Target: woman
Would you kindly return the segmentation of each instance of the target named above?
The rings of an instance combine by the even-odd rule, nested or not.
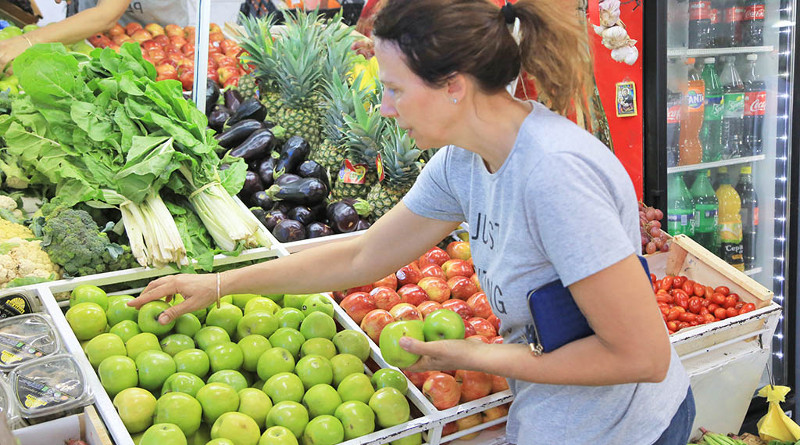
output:
[[[552,98],[554,109],[564,112],[575,92],[582,88],[589,68],[576,50],[584,30],[563,0],[522,0],[501,10],[486,0],[388,0],[376,19],[374,33],[381,80],[385,87],[381,111],[407,129],[420,148],[446,147],[434,155],[405,199],[361,236],[258,265],[214,275],[163,277],[151,283],[133,305],[180,293],[187,299],[160,316],[164,323],[181,314],[211,304],[219,293],[302,293],[353,287],[382,277],[413,260],[456,228],[460,221],[469,221],[474,264],[494,312],[501,320],[502,346],[456,340],[422,343],[406,338],[400,343],[406,350],[423,355],[410,371],[462,369],[478,370],[507,377],[515,397],[508,416],[507,441],[518,444],[687,444],[695,409],[687,375],[670,343],[649,282],[636,256],[640,243],[637,200],[627,173],[610,151],[588,133],[537,103],[517,101],[504,89],[523,69],[539,79],[539,88]],[[525,294],[558,278],[567,286],[595,333],[538,357],[530,353],[523,332],[532,323]],[[518,19],[523,33],[518,46],[506,24]]]

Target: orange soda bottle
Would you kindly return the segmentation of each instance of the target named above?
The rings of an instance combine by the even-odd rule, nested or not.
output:
[[[690,58],[686,61],[689,66],[689,74],[684,93],[684,109],[681,114],[682,119],[681,124],[679,159],[679,165],[687,165],[696,164],[702,162],[703,148],[699,137],[701,128],[703,124],[705,100],[705,83],[699,71],[694,66],[695,59]]]

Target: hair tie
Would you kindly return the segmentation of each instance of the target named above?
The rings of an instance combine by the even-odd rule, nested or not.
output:
[[[506,1],[506,3],[501,7],[501,11],[504,17],[506,24],[510,25],[514,23],[517,17],[512,3]]]

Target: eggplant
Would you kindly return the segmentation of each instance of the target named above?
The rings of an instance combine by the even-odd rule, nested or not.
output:
[[[354,231],[358,223],[359,219],[358,213],[356,211],[352,206],[342,201],[338,201],[329,205],[327,211],[327,216],[330,225],[336,233],[346,233]]]
[[[333,230],[327,225],[323,223],[319,222],[314,222],[307,225],[306,230],[307,238],[314,238],[332,235],[334,234]]]
[[[309,207],[303,206],[296,206],[289,211],[287,215],[288,218],[299,222],[302,224],[307,225],[314,222],[313,215]]]
[[[214,136],[220,146],[230,149],[239,145],[243,142],[254,132],[262,128],[262,124],[255,120],[247,119],[227,128],[221,133]]]
[[[274,182],[274,178],[273,174],[275,165],[277,160],[274,156],[269,156],[262,160],[259,164],[257,171],[265,187],[270,187]]]
[[[205,110],[208,115],[217,103],[220,96],[220,91],[218,87],[216,82],[211,79],[207,79],[206,93],[205,104]]]
[[[257,174],[251,171],[247,171],[246,174],[245,181],[240,193],[243,193],[249,196],[251,196],[259,191],[264,191],[264,189],[260,179]]]
[[[292,174],[284,174],[279,176],[274,180],[274,184],[281,185],[281,186],[285,185],[298,181],[303,178],[299,176]]]
[[[313,206],[309,206],[312,214],[312,218],[316,221],[324,221],[327,219],[326,214],[328,203],[324,201]]]
[[[368,221],[362,218],[363,219],[359,219],[358,223],[356,225],[355,231],[365,230],[369,228],[371,225]]]
[[[274,204],[274,202],[263,190],[255,192],[251,197],[250,202],[252,206],[261,208],[266,211],[272,208]]]
[[[270,130],[262,128],[253,132],[247,139],[230,152],[231,156],[244,158],[246,162],[258,159],[262,159],[268,155],[276,145],[276,138]]]
[[[264,128],[266,128],[271,129],[277,125],[274,121],[269,120],[265,120],[263,123]]]
[[[271,209],[272,210],[274,210],[279,211],[285,215],[290,211],[293,207],[288,204],[287,202],[283,201],[279,201],[274,203]]]
[[[226,106],[217,105],[210,113],[208,117],[208,126],[217,132],[221,132],[225,123],[230,117],[230,110],[225,107]]]
[[[228,127],[246,119],[252,119],[261,122],[266,118],[267,110],[256,98],[249,98],[240,103],[240,104],[227,123]]]
[[[357,198],[343,198],[340,200],[352,206],[362,218],[368,216],[372,213],[372,205],[367,201],[363,199]]]
[[[277,224],[282,221],[287,219],[286,214],[279,210],[271,210],[266,213],[265,218],[265,222],[264,224],[268,231],[272,231]]]
[[[310,153],[310,146],[306,140],[299,136],[292,136],[283,145],[280,152],[280,157],[275,168],[275,173],[276,177],[286,173],[293,173],[298,166],[305,160]]]
[[[306,160],[299,165],[296,170],[296,174],[302,177],[313,177],[319,179],[330,189],[330,178],[327,170],[316,162],[312,160]]]
[[[266,212],[263,208],[259,207],[251,207],[250,210],[256,218],[262,225],[266,226],[267,221],[266,220]]]
[[[328,195],[328,189],[323,182],[316,178],[302,178],[298,180],[284,185],[275,184],[267,190],[267,194],[275,200],[290,200],[305,205],[313,205],[323,201]]]
[[[276,225],[272,231],[273,234],[278,241],[283,243],[287,242],[298,241],[306,238],[306,233],[305,226],[296,220],[287,219],[282,221],[281,221]]]
[[[225,106],[233,112],[236,112],[240,105],[243,100],[242,96],[237,89],[233,88],[226,88],[223,93],[223,98]]]

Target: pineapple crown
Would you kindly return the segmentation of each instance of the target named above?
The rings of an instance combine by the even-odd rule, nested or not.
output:
[[[388,120],[379,114],[379,108],[371,103],[367,108],[355,89],[351,89],[351,94],[355,117],[348,115],[343,115],[345,123],[345,141],[348,157],[356,162],[365,163],[369,166],[373,165],[380,150],[381,141],[384,129]]]
[[[418,149],[406,131],[400,128],[395,124],[388,124],[382,139],[383,143],[380,150],[382,159],[382,163],[388,183],[400,186],[404,186],[412,184],[420,172],[422,164],[419,160],[422,151]]]
[[[356,88],[352,89],[344,76],[340,76],[337,72],[332,72],[330,79],[325,79],[326,111],[324,117],[324,131],[327,138],[336,145],[341,145],[344,141],[344,130],[346,130],[345,115],[355,117],[354,113],[355,101],[359,101],[363,104],[367,101],[366,92]],[[354,83],[360,81],[363,74],[359,74]],[[354,94],[357,98],[353,99]]]
[[[275,19],[272,14],[262,18],[250,17],[240,13],[240,22],[244,30],[244,35],[239,35],[237,40],[239,44],[247,53],[241,57],[243,63],[251,64],[255,66],[253,76],[259,79],[260,83],[268,89],[273,84],[273,80],[275,76],[274,69],[275,62],[274,60],[275,56],[273,48],[273,37],[270,30],[274,23]]]

